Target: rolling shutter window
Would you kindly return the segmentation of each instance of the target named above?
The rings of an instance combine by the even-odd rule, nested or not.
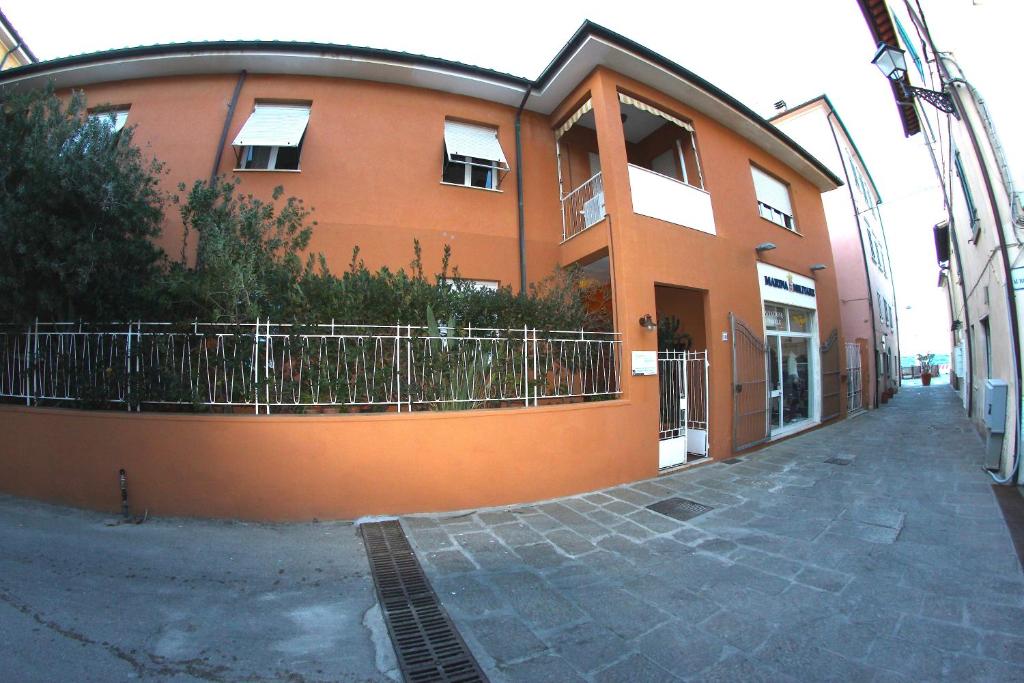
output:
[[[756,168],[751,167],[756,194],[758,201],[771,207],[791,217],[793,214],[788,187],[779,181]]]
[[[256,104],[255,109],[246,122],[232,144],[238,146],[296,147],[300,144],[309,119],[310,105]]]
[[[459,156],[495,162],[505,171],[509,168],[498,139],[496,129],[482,126],[447,120],[445,124],[444,139],[448,160],[452,161],[454,156]]]

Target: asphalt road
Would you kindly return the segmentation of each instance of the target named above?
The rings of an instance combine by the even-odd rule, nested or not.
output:
[[[380,618],[361,539],[351,523],[271,525],[153,518],[141,525],[110,525],[117,518],[0,496],[0,681],[116,681],[137,679],[167,681],[386,681],[396,677],[393,651]]]

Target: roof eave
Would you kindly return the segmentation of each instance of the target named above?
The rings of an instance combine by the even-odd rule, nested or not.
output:
[[[885,0],[857,0],[876,46],[880,43],[885,43],[894,46],[898,45],[895,28]],[[916,111],[912,104],[905,102],[900,87],[894,82],[889,82],[895,100],[906,138],[921,132],[921,124]],[[904,85],[910,86],[909,77],[904,75]]]

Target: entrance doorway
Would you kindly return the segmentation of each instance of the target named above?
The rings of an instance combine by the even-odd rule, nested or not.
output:
[[[814,327],[814,311],[786,306],[765,304],[766,348],[769,386],[768,405],[769,428],[772,435],[795,429],[812,419],[814,363],[813,331]]]
[[[707,351],[658,351],[658,369],[660,398],[659,421],[659,469],[665,469],[708,457],[708,372]]]
[[[709,452],[708,425],[708,363],[704,317],[704,291],[658,285],[655,289],[658,324],[658,366],[660,397],[659,424],[659,469],[666,469],[707,457]]]

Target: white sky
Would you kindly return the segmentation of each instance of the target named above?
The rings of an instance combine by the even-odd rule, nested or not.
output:
[[[853,136],[882,194],[884,220],[895,275],[903,353],[948,352],[948,314],[937,281],[931,226],[943,218],[942,204],[921,135],[904,139],[888,83],[870,63],[875,48],[856,0],[700,0],[556,3],[523,1],[507,5],[451,0],[442,3],[412,2],[251,1],[236,3],[187,0],[136,3],[130,12],[79,1],[3,0],[2,9],[40,59],[128,46],[195,40],[242,39],[305,40],[400,50],[461,61],[531,78],[536,77],[586,17],[642,44],[706,78],[763,115],[772,115],[772,103],[781,98],[793,106],[827,92]],[[1003,139],[1018,186],[1024,188],[1024,128],[1014,124],[1024,102],[1011,63],[1024,19],[1024,3],[1019,0],[921,0],[940,49],[954,51],[968,78],[983,92]]]

